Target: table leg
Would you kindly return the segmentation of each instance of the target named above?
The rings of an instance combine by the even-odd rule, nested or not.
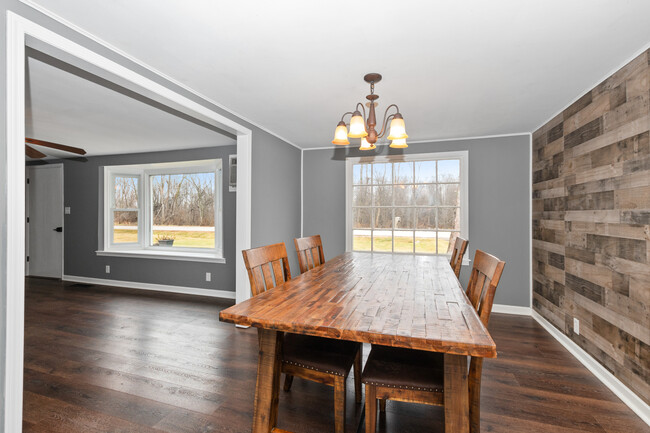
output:
[[[444,396],[445,430],[446,433],[469,433],[469,414],[468,381],[467,356],[462,355],[444,354]]]
[[[253,426],[252,433],[271,433],[276,424],[277,419],[281,366],[282,340],[282,333],[265,329],[258,329],[259,341],[259,353],[256,388],[255,395],[255,404]]]

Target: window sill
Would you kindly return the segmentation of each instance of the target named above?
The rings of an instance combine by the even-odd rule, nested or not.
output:
[[[225,258],[219,257],[213,254],[207,253],[182,252],[168,251],[137,250],[100,250],[95,252],[97,256],[127,257],[132,258],[160,259],[165,260],[174,260],[199,262],[218,263],[225,264],[226,262]]]

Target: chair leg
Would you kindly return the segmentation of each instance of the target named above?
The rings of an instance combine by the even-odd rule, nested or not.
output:
[[[292,385],[293,377],[292,375],[286,374],[285,375],[285,379],[283,389],[286,392],[290,391]]]
[[[345,433],[345,426],[346,410],[345,406],[346,386],[346,378],[342,376],[336,376],[334,386],[334,400],[335,412],[335,433]]]
[[[386,410],[386,399],[379,399],[379,407],[381,412],[385,412]]]
[[[362,389],[361,377],[362,347],[361,343],[359,349],[357,352],[355,359],[353,368],[354,372],[355,399],[357,404],[361,403],[362,399],[362,394],[361,387]]]
[[[366,433],[375,433],[376,429],[377,411],[376,389],[373,385],[367,384],[365,386],[365,399],[366,397],[365,406],[365,412]]]

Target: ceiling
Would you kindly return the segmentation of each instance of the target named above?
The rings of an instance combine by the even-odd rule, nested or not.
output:
[[[399,104],[411,141],[531,132],[650,43],[650,2],[646,0],[550,0],[531,2],[512,0],[420,1],[347,1],[309,2],[297,0],[218,2],[211,0],[153,0],[97,2],[82,0],[35,0],[40,5],[122,51],[302,148],[328,147],[340,116],[369,92],[362,78],[368,72],[380,72],[384,78],[376,87],[380,114],[389,103]]]
[[[235,139],[213,130],[211,126],[200,124],[156,103],[74,67],[34,50],[28,49],[26,80],[26,136],[32,138],[83,148],[89,156],[184,149],[235,144]],[[70,157],[75,155],[37,146],[31,146],[51,157]]]

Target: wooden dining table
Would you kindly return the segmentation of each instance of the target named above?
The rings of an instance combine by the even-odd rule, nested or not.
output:
[[[275,427],[277,419],[283,336],[285,332],[444,353],[444,408],[446,433],[469,433],[468,372],[468,356],[494,358],[497,354],[494,342],[471,305],[445,257],[353,252],[349,252],[338,256],[315,268],[268,291],[220,312],[220,321],[258,328],[260,342],[253,425],[253,433],[281,431]]]

